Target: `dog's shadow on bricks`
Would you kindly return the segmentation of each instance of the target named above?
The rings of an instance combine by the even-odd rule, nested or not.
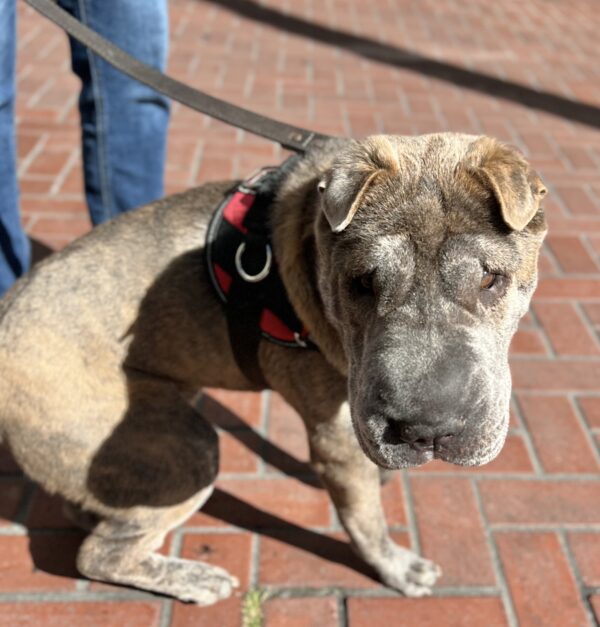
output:
[[[13,538],[16,547],[24,526],[28,535],[28,556],[24,546],[11,558],[17,561],[18,576],[44,577],[44,573],[62,577],[76,579],[81,577],[76,568],[77,551],[86,535],[62,514],[63,500],[56,496],[50,496],[24,477],[5,448],[0,445],[0,518],[20,525],[12,536],[9,529],[2,537]],[[349,543],[305,528],[271,513],[264,511],[217,487],[212,496],[202,509],[203,513],[231,525],[280,541],[334,563],[339,563],[377,581],[377,575],[353,553]],[[267,440],[235,414],[210,397],[202,396],[202,411],[216,426],[226,431],[270,465],[295,479],[313,487],[321,487],[310,466]],[[35,572],[31,575],[30,559]],[[68,582],[65,587],[72,590]]]

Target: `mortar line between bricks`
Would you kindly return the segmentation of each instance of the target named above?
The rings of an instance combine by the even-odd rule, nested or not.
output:
[[[181,557],[181,550],[183,539],[184,530],[184,526],[175,529],[172,536],[171,545],[169,549],[169,557]]]
[[[189,181],[189,185],[193,186],[197,185],[197,180],[204,157],[204,145],[200,140],[196,146],[192,157],[190,167],[188,181]]]
[[[600,481],[600,474],[596,473],[577,474],[559,473],[547,473],[542,476],[532,474],[514,473],[490,473],[488,474],[473,475],[473,478],[478,482],[486,480],[495,481],[508,480],[538,482],[591,482],[595,483]],[[436,473],[431,472],[430,475],[454,476],[457,475],[465,477],[465,473],[440,472]]]
[[[591,243],[587,234],[583,233],[580,239],[584,248],[591,258],[596,264],[600,272],[600,268],[598,258],[598,254],[593,247]]]
[[[400,592],[387,588],[360,588],[325,586],[312,587],[289,586],[291,587],[267,585],[270,599],[311,598],[319,598],[335,596],[339,596],[345,599],[354,598],[395,598],[399,599],[406,598]],[[451,597],[498,597],[502,594],[498,587],[486,586],[471,587],[449,586],[447,587],[434,587],[431,596],[440,598]]]
[[[261,527],[249,532],[247,528],[230,525],[226,527],[215,527],[187,526],[183,525],[182,529],[184,533],[197,535],[206,534],[217,534],[224,535],[238,533],[255,533],[261,535],[266,535],[270,533],[278,533],[286,531],[286,527]],[[326,535],[332,532],[330,527],[302,525],[302,528],[319,534]],[[409,533],[409,529],[404,526],[394,525],[389,527],[390,531],[401,533]],[[54,528],[54,533],[57,531]]]
[[[20,181],[26,173],[29,167],[34,160],[44,149],[49,139],[49,133],[43,133],[39,140],[29,152],[27,156],[23,159],[18,168],[17,173],[18,178]],[[19,126],[17,126],[17,134],[19,130]]]
[[[0,592],[0,604],[5,603],[25,602],[40,603],[56,602],[58,603],[91,602],[120,601],[126,602],[139,601],[149,601],[157,603],[162,601],[162,598],[149,592],[131,589],[122,591],[102,590],[87,591],[55,592],[46,591],[18,592]]]
[[[56,196],[60,188],[73,167],[80,159],[80,150],[77,148],[71,150],[69,157],[61,170],[56,176],[48,195],[52,196]]]
[[[173,600],[165,600],[162,602],[161,609],[158,623],[158,627],[169,627],[171,623],[173,611]]]
[[[594,613],[590,604],[577,564],[571,552],[569,544],[566,537],[566,533],[563,529],[556,532],[561,547],[576,583],[583,607],[588,618],[591,627],[595,624]]]
[[[537,449],[536,449],[524,417],[524,413],[517,395],[513,394],[513,408],[519,419],[523,429],[523,440],[533,466],[536,476],[544,476],[544,470],[537,453]]]
[[[592,342],[596,348],[600,348],[595,331],[594,326],[590,321],[587,315],[583,309],[581,303],[578,299],[577,301],[573,303],[573,307],[578,315],[581,322],[584,327],[589,333],[592,338]]]
[[[581,533],[588,532],[595,533],[600,531],[600,523],[571,523],[557,522],[553,524],[551,523],[491,523],[489,526],[492,531],[497,532],[526,532],[530,533],[543,532],[555,532],[559,530],[565,530],[571,532],[577,532]]]
[[[559,390],[519,390],[519,396],[542,396],[546,397],[565,396],[565,394],[572,394],[576,397],[580,397],[582,396],[587,397],[600,398],[600,390],[565,390],[567,391]]]
[[[249,586],[251,590],[259,587],[260,575],[260,561],[261,535],[258,533],[251,533],[250,568]]]
[[[402,471],[401,476],[403,488],[403,496],[408,526],[408,531],[411,543],[411,547],[413,551],[420,555],[421,553],[421,547],[414,509],[414,503],[410,483],[410,477],[406,471]]]
[[[489,551],[496,580],[501,592],[501,596],[506,616],[510,627],[519,627],[519,622],[517,618],[511,595],[506,580],[505,574],[499,556],[495,540],[484,509],[477,482],[472,482],[473,490],[477,509],[480,517],[483,523],[483,528]]]
[[[553,346],[549,339],[547,334],[536,313],[534,309],[533,304],[530,304],[529,310],[529,314],[533,322],[533,326],[537,331],[546,352],[546,356],[550,358],[556,358],[557,356]]]
[[[523,354],[514,354],[510,356],[510,362],[528,361],[534,363],[542,363],[546,362],[551,363],[568,363],[572,362],[579,363],[598,363],[600,360],[599,356],[570,355],[557,355],[556,357],[547,355]],[[581,299],[572,299],[577,302]],[[561,387],[555,390],[560,391]],[[520,388],[514,388],[518,391]]]
[[[549,274],[558,278],[565,278],[566,273],[563,267],[550,245],[546,239],[543,245],[543,250],[548,259],[551,263],[553,267],[553,272]]]
[[[471,478],[478,482],[485,481],[503,481],[501,480],[538,482],[542,481],[553,482],[590,482],[595,483],[600,481],[600,474],[580,473],[566,474],[568,473],[549,473],[542,475],[537,475],[531,472],[526,473],[496,472],[488,472],[479,474],[457,471],[431,471],[421,470],[419,471],[410,473],[409,477],[454,477]]]
[[[577,402],[574,394],[568,394],[568,398],[579,425],[596,461],[600,470],[600,455],[597,449],[595,440],[592,436],[585,419]]]
[[[25,103],[26,109],[34,109],[38,106],[40,101],[46,94],[55,83],[57,79],[53,76],[50,76],[45,79],[43,83],[34,93],[30,95],[28,99]]]
[[[75,106],[79,99],[79,95],[74,93],[65,103],[62,110],[58,115],[56,120],[58,124],[64,124],[66,125],[68,118],[69,113],[74,106]]]

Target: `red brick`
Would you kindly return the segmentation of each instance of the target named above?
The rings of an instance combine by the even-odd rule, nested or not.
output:
[[[49,194],[54,182],[54,177],[49,176],[47,177],[31,177],[27,176],[20,180],[19,185],[20,191],[22,195]]]
[[[591,586],[600,587],[600,533],[571,533],[568,537],[568,543],[577,565],[581,578],[586,585]]]
[[[170,627],[240,627],[242,615],[242,600],[240,592],[237,592],[229,598],[223,601],[220,601],[213,605],[205,607],[189,604],[175,603],[173,607],[172,617]]]
[[[527,354],[528,355],[546,355],[547,351],[538,331],[534,330],[519,329],[513,338],[510,348],[511,355]]]
[[[509,435],[503,448],[498,456],[489,463],[482,466],[469,467],[457,466],[439,460],[435,460],[425,465],[412,470],[411,473],[416,474],[426,474],[430,472],[455,472],[467,474],[482,474],[508,472],[529,473],[533,472],[533,467],[526,447],[520,435]]]
[[[371,588],[379,585],[375,573],[364,564],[354,553],[345,534],[323,534],[300,529],[271,532],[268,537],[262,536],[260,548],[259,577],[261,585],[296,586],[319,588],[327,586],[344,587]],[[407,534],[393,533],[394,539],[403,546],[410,546]]]
[[[252,446],[256,447],[259,444],[260,436],[250,430],[238,430],[232,432],[222,431],[219,435],[220,457],[220,472],[243,473],[255,473],[258,468],[258,461],[256,453],[252,451]]]
[[[325,598],[310,598],[270,599],[263,605],[264,627],[333,627],[338,625],[339,620],[338,615],[337,600],[333,597]]]
[[[37,627],[79,627],[83,625],[87,627],[157,627],[159,623],[161,603],[157,602],[123,601],[82,602],[78,603],[56,602],[37,602],[2,603],[0,614],[0,627],[29,627],[33,625]]]
[[[588,623],[572,573],[555,534],[549,533],[497,533],[496,540],[500,557],[520,627],[555,627],[577,626],[586,627]]]
[[[421,476],[411,478],[412,491],[417,524],[421,540],[421,548],[424,555],[441,566],[443,574],[440,585],[444,586],[495,585],[495,580],[481,519],[478,512],[472,485],[468,479],[443,477],[427,477]]]
[[[490,523],[518,523],[565,524],[569,523],[596,524],[600,522],[600,483],[591,481],[509,480],[481,480],[479,487],[487,517]]]
[[[73,215],[63,214],[62,216],[48,217],[38,217],[29,229],[29,234],[35,237],[39,237],[50,242],[56,241],[65,242],[69,241],[86,233],[90,230],[89,218],[85,215]]]
[[[282,452],[280,453],[274,448],[266,461],[270,462],[267,469],[271,471],[274,466],[285,473],[304,474],[312,472],[308,466],[309,454],[306,432],[302,420],[294,410],[278,394],[273,393],[271,397],[268,433],[270,442]]]
[[[534,310],[537,316],[545,330],[552,345],[559,355],[590,355],[595,356],[600,354],[600,350],[595,339],[571,303],[542,303],[538,302],[534,306]]]
[[[71,150],[49,150],[47,148],[39,152],[27,169],[27,175],[42,175],[55,176],[59,174],[64,167],[71,156]]]
[[[592,325],[600,327],[600,303],[594,303],[592,304],[583,304],[582,306],[586,314]]]
[[[544,156],[554,151],[553,148],[545,133],[535,132],[519,132],[528,150],[530,156],[533,155],[537,155]]]
[[[579,397],[578,402],[584,414],[588,425],[592,428],[600,428],[600,397]]]
[[[199,410],[214,424],[226,428],[235,428],[247,426],[260,426],[262,410],[262,395],[258,393],[247,393],[231,392],[223,390],[210,389],[206,390],[199,402]]]
[[[182,627],[200,625],[217,625],[221,627],[239,627],[241,615],[241,598],[250,583],[250,571],[252,556],[251,542],[252,538],[250,534],[235,533],[229,534],[204,534],[186,533],[183,540],[181,556],[185,558],[209,563],[224,568],[240,580],[240,586],[229,599],[208,607],[201,607],[191,604],[175,603],[171,627]]]
[[[23,495],[26,484],[23,480],[5,481],[0,482],[0,526],[10,525],[13,522]]]
[[[503,627],[508,624],[504,612],[501,600],[497,598],[458,597],[430,598],[416,599],[396,598],[349,598],[348,609],[351,627],[370,627],[388,625],[410,625],[416,627],[473,627]]]
[[[571,278],[567,279],[559,278],[541,278],[535,293],[536,301],[545,298],[571,298],[578,299],[593,298],[597,299],[600,298],[600,280],[596,279],[579,279]]]
[[[296,480],[281,478],[266,478],[259,481],[245,480],[221,479],[217,484],[221,491],[214,494],[202,511],[194,514],[185,525],[192,526],[223,526],[223,518],[226,524],[234,524],[240,526],[285,528],[289,522],[305,526],[329,526],[331,522],[329,497],[323,489],[304,484]]]
[[[533,440],[539,458],[546,472],[579,473],[593,473],[598,471],[598,463],[582,430],[569,400],[563,397],[547,396],[521,395],[520,401],[525,421]]]
[[[594,214],[598,212],[598,209],[588,193],[580,187],[572,186],[558,186],[557,184],[556,188],[558,192],[563,199],[570,211],[575,215]]]
[[[549,235],[547,241],[549,245],[564,271],[568,273],[594,273],[599,271],[598,267],[582,243],[581,238],[573,236],[567,236]]]
[[[405,525],[407,521],[404,504],[404,499],[402,483],[400,472],[396,472],[381,489],[382,502],[388,524],[393,525]]]
[[[511,361],[511,371],[513,378],[513,387],[516,391],[521,390],[544,390],[556,392],[582,392],[597,391],[600,379],[600,363],[596,361],[584,361],[563,359],[559,362],[550,360],[540,360],[520,359]]]
[[[577,146],[561,146],[562,152],[563,152],[574,169],[595,169],[596,166],[588,151],[585,147]]]
[[[11,591],[75,590],[75,579],[79,577],[75,565],[76,552],[83,538],[81,534],[57,534],[34,534],[30,537],[20,536],[0,536],[0,591],[6,592]]]

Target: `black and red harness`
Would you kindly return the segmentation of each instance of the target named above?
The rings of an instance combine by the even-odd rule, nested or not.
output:
[[[244,374],[259,387],[267,386],[258,363],[257,350],[261,338],[286,347],[315,349],[307,330],[297,316],[287,296],[272,250],[270,220],[270,208],[285,173],[297,158],[293,157],[277,168],[265,168],[232,189],[215,211],[208,229],[205,250],[206,264],[211,282],[225,308],[231,344],[236,361]]]

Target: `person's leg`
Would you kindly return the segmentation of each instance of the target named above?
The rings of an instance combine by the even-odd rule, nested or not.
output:
[[[28,269],[30,261],[30,246],[29,241],[22,228],[19,213],[19,203],[16,164],[15,111],[15,63],[16,41],[16,0],[0,0],[0,191],[0,295],[6,291],[18,277]]]
[[[163,195],[164,167],[169,110],[168,100],[147,87],[131,79],[91,53],[80,44],[71,40],[73,69],[82,81],[80,106],[86,197],[92,222],[98,224],[132,208],[145,204]],[[114,3],[103,0],[60,0],[60,4],[89,26],[137,58],[161,70],[165,69],[168,47],[168,16],[166,0],[120,0]]]

